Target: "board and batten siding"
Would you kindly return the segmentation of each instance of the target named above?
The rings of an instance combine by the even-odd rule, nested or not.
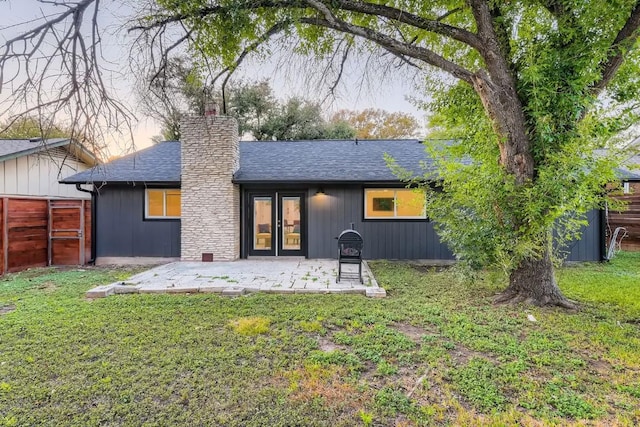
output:
[[[337,246],[336,237],[353,223],[356,230],[363,236],[364,242],[363,255],[365,259],[415,259],[452,260],[454,256],[445,244],[441,243],[433,227],[433,223],[425,220],[364,220],[364,197],[363,186],[325,187],[325,195],[315,195],[315,189],[311,189],[308,194],[309,205],[308,214],[308,258],[337,258]]]
[[[97,211],[96,215],[97,225],[96,257],[180,257],[180,219],[157,220],[144,220],[145,186],[118,186],[108,185],[100,188],[99,193],[95,198]]]
[[[90,194],[77,191],[74,185],[61,184],[57,181],[79,172],[86,170],[88,166],[69,155],[65,148],[57,147],[43,152],[10,159],[0,162],[0,195],[15,196],[28,196],[48,198],[53,197],[59,197],[79,199],[90,199]]]
[[[447,246],[440,241],[432,222],[425,220],[364,220],[364,188],[360,186],[330,187],[324,186],[325,195],[315,195],[315,187],[308,191],[308,258],[337,258],[337,243],[335,238],[340,232],[354,224],[355,229],[364,237],[364,250],[363,255],[365,259],[405,259],[450,260],[455,258]],[[569,254],[566,259],[570,261],[600,261],[602,256],[601,221],[601,211],[593,210],[587,214],[589,225],[582,228],[582,238],[570,244],[568,248]]]

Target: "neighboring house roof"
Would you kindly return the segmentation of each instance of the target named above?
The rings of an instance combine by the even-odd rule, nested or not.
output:
[[[621,162],[615,170],[616,175],[620,180],[627,181],[640,181],[640,155],[635,155],[629,152],[622,160]],[[608,154],[608,150],[604,149],[599,149],[595,151],[596,156],[604,156]]]
[[[34,138],[30,139],[0,139],[0,162],[20,157],[42,152],[46,152],[46,150],[58,147],[66,148],[69,152],[89,166],[93,166],[99,163],[95,155],[85,147],[77,142],[67,138],[55,138],[43,140],[39,138]]]
[[[393,157],[400,166],[416,174],[422,173],[421,163],[429,169],[433,166],[431,160],[425,151],[425,146],[417,140],[365,140],[356,142],[352,140],[315,140],[311,141],[240,141],[240,168],[234,176],[234,182],[240,183],[329,182],[397,182],[398,178],[388,168],[384,158],[385,152]],[[99,183],[103,182],[120,183],[157,183],[180,182],[180,142],[170,141],[160,143],[140,151],[64,179],[60,182],[69,183]]]
[[[620,179],[628,181],[640,181],[640,155],[635,155],[627,159],[622,166],[616,169],[616,171]]]
[[[635,172],[625,168],[616,168],[616,173],[619,178],[624,181],[640,181],[640,174],[639,172]]]
[[[181,164],[180,141],[166,141],[95,167],[63,179],[59,182],[66,183],[129,183],[160,182],[158,183],[180,182]]]

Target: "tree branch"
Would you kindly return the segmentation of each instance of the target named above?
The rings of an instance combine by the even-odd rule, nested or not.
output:
[[[284,20],[275,24],[260,36],[252,43],[244,49],[235,61],[233,65],[222,70],[211,80],[214,85],[221,76],[228,73],[227,77],[224,80],[223,86],[225,85],[235,70],[239,67],[246,57],[246,56],[255,51],[264,43],[265,43],[274,36],[290,27],[292,21]]]
[[[291,24],[291,21],[285,20],[275,24],[264,33],[255,41],[244,49],[231,67],[228,67],[217,75],[212,81],[212,86],[223,73],[227,73],[221,87],[223,102],[222,109],[224,114],[227,114],[226,105],[225,89],[231,77],[235,71],[249,54],[257,50],[261,44],[265,43],[272,37],[288,28]]]
[[[373,30],[369,28],[359,26],[345,22],[335,18],[332,20],[317,18],[301,18],[300,22],[304,24],[320,26],[361,37],[377,44],[395,55],[407,56],[424,62],[435,67],[439,68],[455,77],[468,83],[473,85],[472,72],[450,61],[430,50],[422,47],[401,42],[382,33]]]
[[[338,43],[334,52],[329,60],[320,77],[320,81],[325,79],[329,79],[329,74],[333,67],[334,62],[340,53],[340,62],[339,60],[337,75],[332,79],[333,81],[329,88],[328,92],[322,101],[323,103],[330,97],[335,95],[337,87],[342,78],[344,71],[345,65],[349,57],[349,54],[352,47],[351,38],[346,34]],[[342,45],[346,45],[343,50]]]
[[[475,49],[481,48],[481,42],[477,35],[461,28],[442,23],[439,18],[435,20],[429,20],[403,10],[384,5],[352,0],[341,0],[338,4],[340,9],[361,13],[374,16],[381,16],[396,21],[424,30],[448,37],[461,42]],[[324,2],[333,6],[334,2]]]
[[[640,24],[640,1],[637,1],[628,19],[623,27],[619,32],[610,47],[606,63],[603,64],[601,77],[599,81],[595,82],[592,88],[592,93],[597,96],[610,82],[623,62],[625,51],[633,46],[638,39]]]
[[[440,22],[444,20],[450,16],[458,12],[463,10],[463,8],[462,7],[458,7],[448,11],[441,15],[436,18],[436,21]]]

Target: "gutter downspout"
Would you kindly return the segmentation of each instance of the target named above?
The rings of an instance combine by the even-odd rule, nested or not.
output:
[[[97,242],[96,238],[97,234],[96,226],[97,206],[96,208],[97,201],[96,197],[98,193],[94,190],[87,190],[81,187],[82,184],[76,183],[76,188],[78,191],[87,193],[91,194],[91,258],[87,263],[91,265],[95,265],[96,258]]]

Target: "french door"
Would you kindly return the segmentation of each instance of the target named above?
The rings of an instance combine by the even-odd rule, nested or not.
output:
[[[283,192],[271,191],[269,192],[261,192],[249,193],[249,205],[247,210],[249,234],[248,239],[249,247],[248,254],[256,256],[306,256],[306,226],[305,203],[305,193],[293,192]]]

